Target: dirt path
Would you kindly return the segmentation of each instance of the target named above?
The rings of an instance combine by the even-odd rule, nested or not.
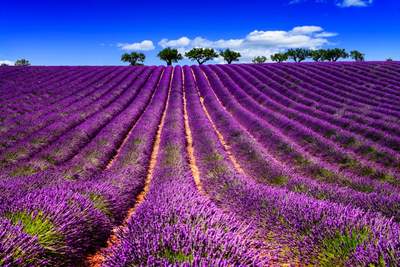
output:
[[[187,152],[189,159],[189,165],[192,172],[192,175],[194,179],[194,181],[199,192],[204,195],[205,193],[202,187],[200,176],[200,172],[198,168],[196,163],[196,159],[194,155],[193,141],[191,131],[189,124],[189,119],[187,109],[187,104],[185,88],[184,79],[184,73],[182,69],[183,83],[182,87],[183,89],[183,96],[184,118],[185,132],[186,140],[187,144],[186,145]]]
[[[125,218],[122,224],[115,227],[112,231],[112,233],[107,241],[107,244],[105,248],[101,248],[92,255],[88,256],[86,262],[86,266],[95,267],[100,267],[104,261],[107,251],[113,246],[117,245],[120,241],[117,236],[117,233],[127,226],[128,221],[134,214],[136,210],[145,199],[145,197],[149,190],[151,181],[155,166],[157,162],[157,157],[159,153],[159,148],[161,139],[161,135],[165,120],[166,114],[168,107],[171,90],[171,86],[174,72],[174,68],[173,70],[170,79],[167,99],[166,104],[164,108],[162,117],[159,125],[158,126],[157,132],[151,155],[150,161],[147,173],[143,190],[136,197],[134,206],[129,209]]]
[[[129,131],[126,135],[122,142],[116,151],[113,157],[112,156],[107,164],[106,163],[105,170],[106,170],[110,169],[114,163],[119,157],[119,155],[122,149],[128,140],[140,119],[145,112],[148,107],[152,102],[159,86],[165,71],[165,69],[163,69],[158,81],[158,82],[152,95],[150,99],[150,100],[140,116],[131,127]]]

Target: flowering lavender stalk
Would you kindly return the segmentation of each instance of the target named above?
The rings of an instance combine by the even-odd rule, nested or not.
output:
[[[133,81],[129,79],[125,81],[127,83],[118,86],[123,89],[122,95],[117,91],[110,95],[106,102],[99,102],[99,109],[95,109],[87,113],[73,115],[68,117],[69,121],[65,123],[62,121],[58,121],[46,127],[29,139],[14,147],[12,151],[5,152],[5,160],[12,155],[11,162],[18,160],[30,158],[35,153],[35,158],[37,159],[36,166],[30,166],[31,169],[40,168],[41,163],[45,166],[54,161],[57,154],[62,154],[62,151],[57,151],[61,148],[56,141],[66,141],[73,138],[75,143],[82,138],[88,137],[87,131],[95,132],[99,127],[95,126],[102,126],[106,122],[110,121],[113,115],[122,110],[136,95],[139,89],[145,82],[149,74],[153,71],[152,67],[144,69],[145,75],[140,75],[137,79]],[[16,166],[17,168],[29,166],[29,162],[23,162]],[[31,140],[35,139],[43,140],[39,145]],[[135,90],[129,90],[129,86],[134,83]],[[93,121],[97,120],[102,120],[102,124],[98,125]],[[66,130],[69,133],[65,134]],[[6,164],[10,161],[9,159]]]
[[[274,188],[257,184],[243,175],[233,175],[229,170],[229,163],[225,161],[228,157],[218,145],[215,133],[212,134],[211,125],[207,126],[204,119],[194,125],[198,130],[194,136],[194,146],[199,162],[200,170],[203,169],[203,183],[215,200],[225,205],[248,220],[260,222],[258,227],[267,232],[273,231],[277,237],[286,237],[280,243],[286,242],[291,244],[290,249],[295,256],[298,252],[301,264],[332,265],[361,265],[376,264],[384,262],[388,265],[398,265],[399,251],[399,225],[375,213],[364,212],[359,209],[337,204],[331,202],[318,200],[282,189]],[[195,75],[200,88],[207,85],[205,76]],[[193,66],[194,73],[198,68]],[[296,251],[296,247],[301,248],[300,251]],[[210,101],[205,96],[204,101]],[[210,154],[214,155],[211,161]],[[199,113],[199,109],[193,113]],[[194,121],[196,116],[192,116]]]
[[[110,249],[103,266],[125,266],[130,264],[151,266],[170,265],[217,265],[221,266],[232,265],[261,265],[253,256],[249,241],[245,238],[251,233],[240,225],[241,224],[230,216],[223,213],[205,197],[198,193],[185,158],[185,142],[182,99],[182,76],[180,67],[175,67],[171,90],[170,99],[161,136],[159,153],[149,189],[144,201],[137,207],[134,214],[128,221],[128,226],[119,233],[120,242]]]
[[[99,90],[99,87],[103,78],[108,77],[104,82],[110,82],[111,80],[116,78],[116,72],[111,72],[107,70],[104,70],[96,75],[88,79],[82,81],[77,88],[71,88],[73,93],[59,101],[46,105],[46,107],[39,110],[33,110],[26,114],[21,115],[4,122],[8,127],[4,130],[0,140],[1,144],[1,150],[12,145],[18,141],[32,134],[57,120],[61,119],[67,115],[82,109],[98,100],[96,96],[103,90]],[[69,92],[68,88],[71,86],[68,82],[63,86],[59,86],[64,89],[64,91]],[[83,102],[87,103],[84,105],[80,104]],[[14,123],[15,127],[11,127]],[[97,86],[91,86],[95,84]]]

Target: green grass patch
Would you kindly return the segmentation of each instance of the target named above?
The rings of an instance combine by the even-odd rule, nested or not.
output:
[[[320,167],[318,167],[312,171],[313,175],[318,179],[330,182],[334,182],[335,180],[335,174],[331,171],[327,169]]]
[[[357,246],[361,244],[369,238],[369,233],[367,229],[360,230],[354,230],[350,233],[351,232],[341,233],[336,233],[336,235],[330,238],[323,240],[321,250],[318,256],[319,266],[345,266],[348,258],[355,250]]]
[[[180,149],[178,145],[170,144],[168,144],[165,149],[165,161],[164,163],[169,166],[173,166],[179,163],[181,159],[180,154]]]
[[[28,153],[28,152],[25,148],[21,148],[16,151],[11,151],[4,154],[4,160],[8,162],[14,162],[16,161]]]
[[[208,170],[207,176],[212,179],[218,179],[220,176],[221,175],[227,172],[227,168],[223,165],[219,165],[217,164]]]
[[[370,146],[362,145],[364,146],[361,146],[359,150],[361,154],[365,155],[368,154],[375,153],[376,151],[374,147]]]
[[[86,157],[86,158],[91,164],[96,165],[99,163],[99,158],[101,155],[101,153],[99,151],[95,150],[90,152],[89,152]]]
[[[109,143],[108,139],[104,138],[103,137],[100,141],[99,139],[99,144],[102,146],[110,144]]]
[[[399,184],[399,181],[392,175],[391,174],[378,171],[374,173],[374,178],[377,179],[382,182],[387,182],[394,185]]]
[[[279,175],[279,176],[272,177],[271,182],[272,184],[277,185],[286,185],[289,179],[288,177],[283,175]]]
[[[360,171],[361,173],[361,175],[366,176],[371,176],[375,175],[376,171],[374,168],[366,166],[362,166],[364,167],[361,167]]]
[[[357,161],[353,159],[348,156],[345,156],[340,159],[339,164],[341,168],[352,169],[357,168],[359,165],[358,161]]]
[[[192,254],[187,255],[181,251],[175,251],[169,248],[165,248],[160,254],[159,257],[167,259],[170,263],[174,264],[175,263],[182,263],[187,262],[192,263],[194,258]]]
[[[223,156],[216,152],[213,152],[204,157],[204,161],[209,162],[215,162],[223,160]]]
[[[44,160],[49,163],[53,165],[55,165],[57,162],[55,158],[50,155],[47,155],[43,157]]]
[[[25,165],[16,168],[9,174],[12,176],[24,176],[33,174],[37,172],[38,170],[33,167],[29,165]]]
[[[92,192],[88,194],[89,197],[96,209],[100,210],[102,212],[106,215],[110,217],[113,215],[109,209],[109,206],[106,200],[102,195]]]
[[[374,191],[374,190],[373,186],[365,184],[353,184],[353,183],[349,185],[351,188],[357,191],[368,193],[370,193]]]
[[[304,193],[308,191],[308,187],[307,189],[306,185],[302,184],[298,184],[294,186],[293,191],[294,192],[300,193]]]
[[[143,143],[143,140],[140,138],[135,138],[133,141],[134,146],[135,145],[138,145]]]
[[[40,245],[45,249],[47,254],[57,254],[57,250],[64,245],[64,242],[62,234],[58,232],[55,226],[49,219],[45,217],[41,211],[34,213],[33,212],[29,213],[25,211],[18,211],[20,212],[8,213],[5,215],[14,225],[18,224],[22,226],[24,232],[32,236],[36,236]]]
[[[304,167],[309,166],[312,162],[300,154],[296,154],[294,157],[295,164],[299,166]]]
[[[31,144],[35,147],[41,146],[47,143],[47,138],[43,137],[38,137],[36,138],[35,138],[31,140]]]

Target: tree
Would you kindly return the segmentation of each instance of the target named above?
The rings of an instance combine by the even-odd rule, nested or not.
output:
[[[354,51],[350,51],[350,57],[356,61],[364,61],[364,54],[356,50],[352,50]]]
[[[267,57],[263,56],[257,56],[253,58],[252,62],[258,64],[265,63],[267,61]]]
[[[9,65],[5,63],[1,63],[0,66],[9,66]]]
[[[189,51],[185,53],[185,56],[189,58],[189,59],[193,61],[197,61],[197,63],[201,65],[207,61],[211,60],[218,57],[218,54],[214,49],[210,48],[194,48]]]
[[[143,53],[133,52],[131,53],[124,53],[121,57],[121,61],[130,63],[131,66],[139,65],[143,65],[144,59],[145,61],[145,56]]]
[[[14,64],[16,66],[29,66],[31,65],[29,61],[25,59],[18,59],[20,60],[16,60]]]
[[[166,62],[168,66],[172,65],[172,63],[175,63],[183,59],[183,56],[179,53],[177,49],[173,49],[169,47],[160,51],[157,56],[162,60]]]
[[[271,60],[279,63],[284,61],[288,60],[288,55],[285,53],[278,53],[271,55]]]
[[[332,61],[335,62],[339,59],[342,58],[346,58],[349,56],[345,49],[335,48],[333,49],[327,49],[324,56],[324,60]]]
[[[387,58],[386,61],[390,61],[389,62],[394,60],[391,58]]]
[[[320,61],[324,61],[326,56],[326,50],[324,49],[319,49],[317,50],[313,50],[310,52],[310,56],[313,60],[317,62]]]
[[[225,49],[225,50],[220,51],[220,56],[222,56],[227,63],[230,64],[234,61],[239,61],[239,59],[241,56],[241,54],[240,53],[229,49]]]
[[[286,53],[288,57],[296,62],[300,62],[304,60],[310,56],[311,52],[310,50],[302,48],[298,48],[296,49],[289,49]]]

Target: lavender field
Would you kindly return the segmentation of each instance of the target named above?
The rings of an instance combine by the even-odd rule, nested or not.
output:
[[[395,61],[367,62],[249,64],[188,66],[86,67],[0,67],[0,266],[307,266],[400,266],[400,63]]]

